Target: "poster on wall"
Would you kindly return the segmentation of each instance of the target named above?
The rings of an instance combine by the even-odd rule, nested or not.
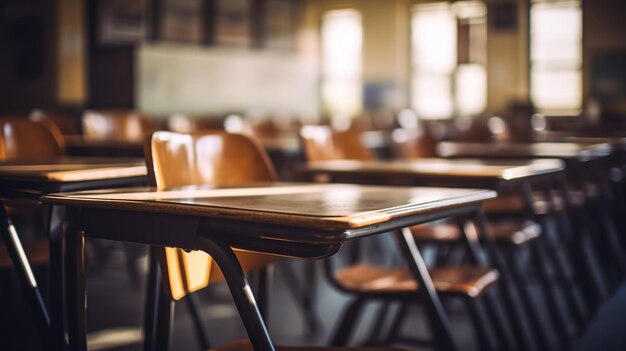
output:
[[[296,3],[291,0],[267,0],[265,22],[265,38],[263,46],[270,49],[287,50],[292,50],[294,47],[294,41],[296,29],[297,13]]]
[[[100,0],[98,3],[98,16],[99,38],[100,43],[105,44],[133,44],[143,40],[147,37],[148,31],[148,7],[147,0]]]
[[[203,35],[204,20],[203,15],[204,11],[203,0],[162,0],[163,11],[161,17],[160,39],[165,40],[180,41],[185,42],[198,43],[202,41]]]
[[[219,45],[244,46],[249,46],[251,43],[251,4],[249,0],[217,0],[216,5],[215,42]]]

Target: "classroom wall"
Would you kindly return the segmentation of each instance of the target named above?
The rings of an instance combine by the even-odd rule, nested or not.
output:
[[[56,78],[57,80],[55,41],[56,17],[48,15],[56,12],[56,1],[46,0],[0,1],[0,114],[22,114],[34,107],[48,107],[56,105]]]
[[[626,1],[618,0],[588,0],[582,2],[583,15],[583,97],[592,97],[591,82],[592,64],[595,56],[609,52],[619,52],[626,58]],[[618,99],[611,99],[611,101],[603,101],[605,112],[612,115],[622,116],[626,116],[626,95]],[[621,79],[626,79],[626,74],[622,74],[625,76]],[[623,86],[626,82],[622,81]]]
[[[525,0],[489,0],[485,2],[488,7],[488,16],[493,7],[504,2],[514,2],[515,4],[517,22],[508,29],[502,29],[495,27],[491,21],[488,26],[487,41],[487,111],[495,114],[502,113],[513,100],[525,101],[529,99],[528,39],[528,8]]]
[[[58,26],[56,43],[57,49],[57,66],[58,76],[56,90],[57,92],[56,97],[58,105],[71,106],[81,106],[85,103],[86,97],[86,65],[84,0],[58,0]]]

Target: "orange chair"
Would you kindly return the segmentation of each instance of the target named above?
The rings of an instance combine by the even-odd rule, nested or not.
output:
[[[234,185],[246,182],[263,181],[275,181],[276,175],[267,156],[260,145],[251,139],[241,134],[216,133],[194,134],[180,134],[168,132],[155,132],[146,147],[146,159],[150,183],[160,189],[171,188],[192,185]],[[210,256],[200,252],[186,253],[178,249],[166,248],[161,250],[158,257],[164,278],[163,286],[168,296],[175,300],[179,300],[223,277],[219,269],[214,265]],[[247,271],[264,267],[274,261],[277,257],[259,253],[238,251],[236,253],[243,268]],[[215,349],[224,351],[252,350],[251,344],[246,340],[235,342]],[[279,348],[279,350],[299,351],[308,350],[326,350],[322,348]]]
[[[82,117],[83,134],[88,139],[97,140],[120,141],[142,141],[151,133],[158,129],[157,122],[131,110],[86,110]]]

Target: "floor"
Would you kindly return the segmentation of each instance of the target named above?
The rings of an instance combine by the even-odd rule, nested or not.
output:
[[[143,309],[146,264],[145,249],[139,246],[92,240],[88,245],[88,325],[90,350],[112,350],[121,351],[140,350],[142,340],[141,325]],[[318,269],[313,277],[305,276],[304,262],[291,260],[279,263],[275,271],[270,302],[269,331],[276,343],[294,345],[323,345],[328,342],[332,329],[348,298],[329,285],[322,273],[321,262],[316,263]],[[626,350],[626,325],[623,320],[626,315],[626,284],[622,284],[598,310],[583,334],[574,341],[573,350]],[[198,294],[212,343],[217,345],[246,336],[233,305],[225,284],[219,284]],[[316,282],[316,310],[323,326],[319,332],[312,335],[301,317],[294,298],[286,287],[290,282],[286,280],[284,272],[287,268],[294,270],[300,279]],[[8,346],[7,350],[37,350],[37,342],[25,328],[24,315],[18,313],[19,306],[12,305],[4,309],[7,313],[0,328],[0,335]],[[470,321],[461,303],[451,301],[446,303],[455,338],[462,350],[478,350]],[[176,306],[173,340],[173,350],[200,350],[198,345],[186,304],[180,301]],[[373,303],[367,310],[357,331],[350,344],[355,345],[366,343],[372,334],[372,321],[382,305]],[[404,334],[428,337],[429,329],[420,307],[416,306],[411,309],[410,318],[405,325]],[[431,348],[408,347],[417,350],[427,350]],[[375,245],[389,245],[387,241]],[[391,313],[399,307],[391,306]],[[10,314],[16,314],[18,318],[12,319]]]

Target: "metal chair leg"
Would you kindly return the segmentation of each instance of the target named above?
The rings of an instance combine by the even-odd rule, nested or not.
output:
[[[362,298],[358,297],[351,302],[345,310],[338,326],[331,340],[331,346],[345,346],[349,340],[355,325],[357,319],[363,307],[365,300]]]
[[[201,346],[203,350],[208,350],[212,348],[209,336],[207,332],[208,331],[208,327],[202,318],[199,312],[200,312],[201,308],[196,295],[192,293],[185,296],[184,301],[186,302],[194,324],[195,329],[198,342]]]
[[[473,328],[474,328],[480,350],[485,350],[489,351],[494,350],[490,339],[490,335],[488,331],[488,326],[489,324],[484,313],[481,309],[476,299],[468,298],[470,299],[464,299],[469,312],[473,320]]]

